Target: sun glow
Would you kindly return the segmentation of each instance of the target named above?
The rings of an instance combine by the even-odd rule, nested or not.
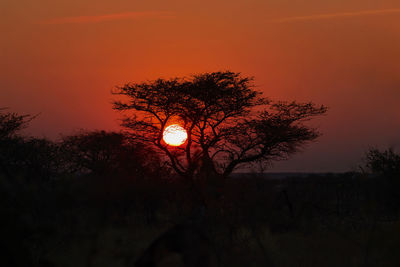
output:
[[[187,139],[187,131],[182,127],[176,124],[174,124],[167,127],[166,127],[163,133],[163,139],[168,145],[175,146],[179,146],[183,144]]]

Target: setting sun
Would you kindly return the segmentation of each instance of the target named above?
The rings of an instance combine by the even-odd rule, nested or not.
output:
[[[182,127],[176,124],[166,127],[163,133],[163,139],[168,145],[175,146],[179,146],[183,144],[186,141],[187,137],[187,131]]]

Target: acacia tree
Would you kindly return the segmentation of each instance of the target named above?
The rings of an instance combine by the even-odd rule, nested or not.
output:
[[[123,100],[114,101],[113,109],[121,111],[134,112],[126,114],[121,124],[128,129],[135,140],[152,145],[165,153],[171,166],[179,175],[191,179],[201,172],[214,173],[227,178],[236,168],[255,163],[268,163],[275,160],[285,159],[290,155],[298,151],[305,144],[316,139],[320,134],[316,129],[306,125],[306,121],[315,116],[324,114],[327,109],[323,106],[317,106],[312,103],[278,102],[262,97],[262,93],[254,89],[253,79],[230,71],[204,73],[185,78],[160,79],[139,83],[130,83],[116,89],[113,93],[117,95],[125,96]],[[162,140],[164,128],[176,123],[187,129],[188,139],[184,144],[178,147],[169,146]]]

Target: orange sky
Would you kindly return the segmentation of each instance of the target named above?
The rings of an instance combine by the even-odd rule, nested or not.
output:
[[[13,111],[40,115],[31,125],[28,131],[39,136],[57,137],[59,133],[68,134],[78,129],[118,129],[118,114],[112,111],[110,89],[130,81],[140,81],[162,77],[181,76],[205,71],[232,70],[255,76],[258,88],[274,99],[308,101],[324,104],[330,107],[329,114],[316,122],[325,135],[290,161],[277,164],[273,170],[302,171],[339,171],[355,169],[365,150],[370,146],[386,147],[392,145],[400,145],[400,2],[396,0],[286,0],[182,1],[150,0],[146,1],[116,0],[112,1],[76,0],[1,0],[0,5],[0,107],[7,106]]]

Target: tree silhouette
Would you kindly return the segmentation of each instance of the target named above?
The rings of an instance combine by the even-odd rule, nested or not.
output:
[[[7,109],[5,108],[0,108],[0,140],[3,140],[12,138],[16,137],[19,131],[25,128],[30,121],[34,118],[30,115],[20,115],[16,113],[10,112],[3,112]]]
[[[366,156],[366,166],[371,172],[376,174],[391,175],[400,175],[400,154],[395,153],[395,152],[392,148],[386,149],[388,150],[381,151],[375,148],[372,148],[367,151]]]
[[[15,168],[20,170],[21,161],[25,160],[25,155],[21,149],[25,144],[25,139],[19,134],[22,129],[26,128],[28,124],[34,117],[27,115],[20,115],[16,113],[10,112],[6,112],[6,108],[0,108],[0,174],[4,174],[7,178],[11,178],[11,169]]]
[[[165,154],[174,170],[180,175],[190,179],[201,173],[215,174],[227,177],[237,168],[257,162],[268,163],[274,160],[284,159],[296,152],[306,143],[315,139],[321,134],[315,129],[304,124],[304,122],[315,116],[324,114],[327,109],[323,106],[317,106],[312,103],[278,102],[262,97],[262,93],[254,89],[253,79],[230,71],[204,73],[185,78],[160,79],[141,83],[130,83],[116,89],[113,94],[128,97],[114,102],[114,109],[121,111],[134,111],[123,118],[122,125],[130,130],[132,137],[139,141],[155,146]],[[178,147],[169,146],[162,139],[163,130],[168,126],[176,123],[187,129],[188,139],[184,144]]]
[[[126,173],[133,176],[143,176],[145,172],[150,172],[161,167],[159,165],[159,160],[156,153],[141,144],[136,144],[129,142],[128,138],[123,133],[100,131],[85,131],[77,134],[64,137],[61,146],[64,156],[67,168],[70,172],[85,173],[91,173],[99,175],[108,174]]]

